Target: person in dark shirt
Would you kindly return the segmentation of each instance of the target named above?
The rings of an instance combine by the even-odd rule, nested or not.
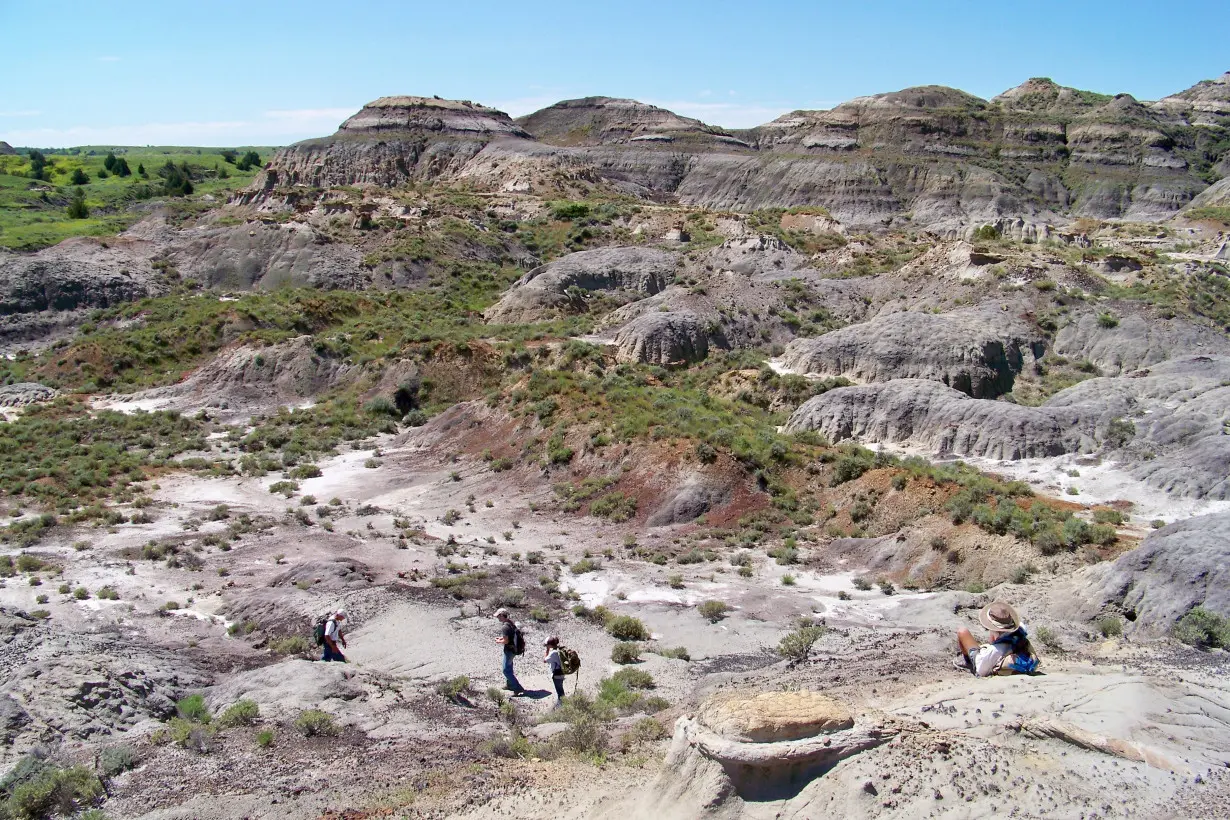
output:
[[[518,632],[518,627],[511,619],[507,609],[501,608],[496,611],[495,616],[502,624],[501,635],[494,640],[498,643],[503,645],[503,672],[506,682],[505,688],[511,691],[515,697],[524,693],[524,688],[515,676],[514,667],[516,640]]]

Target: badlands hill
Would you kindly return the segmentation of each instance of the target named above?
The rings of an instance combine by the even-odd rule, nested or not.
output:
[[[796,111],[737,136],[655,107],[629,100],[595,97],[561,102],[513,123],[501,113],[468,104],[418,98],[384,98],[365,107],[332,137],[289,147],[274,158],[265,184],[316,187],[425,179],[465,183],[482,189],[527,191],[548,196],[561,188],[561,177],[591,179],[636,195],[674,198],[684,204],[736,210],[821,204],[847,225],[864,228],[909,224],[923,228],[953,230],[973,222],[1011,216],[1046,222],[1075,217],[1165,220],[1226,172],[1223,155],[1230,112],[1229,73],[1153,103],[1066,88],[1045,79],[1033,79],[988,101],[948,87],[926,86],[853,100],[828,111]]]
[[[209,192],[140,200],[141,220],[118,236],[77,237],[32,253],[0,253],[0,817],[237,818],[684,818],[943,817],[1200,818],[1222,816],[1229,797],[1230,283],[1226,76],[1152,103],[1079,91],[1037,78],[988,101],[949,88],[912,87],[730,133],[635,101],[598,97],[563,102],[518,120],[476,103],[396,95],[366,105],[330,136],[283,148],[230,202]],[[995,599],[1019,609],[1043,662],[1041,675],[976,679],[955,666],[955,633]],[[527,695],[507,697],[492,612],[509,607],[530,645],[515,665]],[[348,612],[348,664],[319,663],[311,626],[339,607]],[[540,648],[552,633],[582,656],[559,709]],[[63,187],[11,175],[40,189],[52,201]]]

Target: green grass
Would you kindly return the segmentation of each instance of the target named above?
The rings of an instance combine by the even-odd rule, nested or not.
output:
[[[177,165],[185,163],[197,170],[201,178],[194,181],[194,193],[186,198],[177,198],[171,212],[190,210],[207,194],[223,201],[228,193],[246,186],[260,169],[241,171],[224,160],[220,149],[181,147],[130,147],[86,146],[59,152],[44,151],[49,163],[45,181],[27,178],[30,164],[26,156],[0,156],[0,247],[28,250],[51,245],[73,236],[104,236],[118,234],[149,214],[148,201],[166,202],[171,199],[160,194],[142,203],[142,186],[161,184],[156,170],[169,161]],[[73,187],[69,179],[77,168],[89,175],[90,181],[82,186],[91,215],[86,219],[69,219],[66,210]],[[99,178],[108,150],[127,160],[132,176]],[[273,155],[273,147],[256,147],[264,163]],[[150,178],[144,180],[136,170],[142,164]],[[222,168],[228,178],[218,178]]]

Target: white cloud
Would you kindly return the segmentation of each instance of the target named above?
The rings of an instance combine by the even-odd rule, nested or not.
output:
[[[43,112],[40,110],[10,110],[6,111],[0,111],[0,118],[14,118],[33,117],[40,116]]]

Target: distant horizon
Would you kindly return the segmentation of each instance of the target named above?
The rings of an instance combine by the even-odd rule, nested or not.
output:
[[[769,2],[754,10],[728,2],[660,4],[629,0],[616,11],[543,2],[528,9],[481,1],[462,26],[451,10],[375,0],[341,11],[323,0],[245,4],[230,0],[190,5],[121,0],[105,5],[66,2],[65,24],[88,35],[66,46],[31,37],[14,38],[0,58],[0,72],[11,79],[0,107],[0,139],[15,147],[62,148],[101,146],[274,147],[328,135],[369,101],[396,93],[473,100],[518,118],[563,100],[589,96],[632,98],[728,130],[750,129],[795,110],[826,110],[854,98],[926,85],[950,86],[987,100],[1036,76],[1086,91],[1153,101],[1222,75],[1230,66],[1216,37],[1192,38],[1193,22],[1219,19],[1224,9],[1210,1],[1177,3],[1167,16],[1145,2],[1041,3],[1027,19],[1006,25],[970,12],[964,4],[883,2],[873,8],[821,3]],[[32,31],[47,23],[43,5],[26,0],[9,0],[0,7],[0,24],[12,31]]]

